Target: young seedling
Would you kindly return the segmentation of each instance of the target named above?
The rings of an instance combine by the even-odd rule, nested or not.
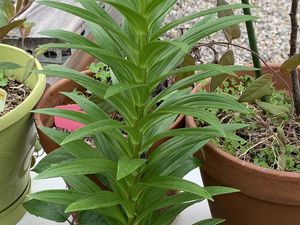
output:
[[[21,66],[17,64],[9,62],[0,62],[0,112],[4,111],[5,105],[7,94],[5,90],[2,88],[6,87],[9,81],[9,77],[10,75],[9,71],[12,70],[14,70],[20,68]]]

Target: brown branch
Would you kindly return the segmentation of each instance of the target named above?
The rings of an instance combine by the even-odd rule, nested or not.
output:
[[[297,43],[298,29],[299,27],[297,21],[297,12],[299,0],[293,0],[292,3],[290,15],[291,21],[291,28],[290,47],[290,52],[289,56],[291,57],[296,54],[297,50]],[[295,112],[298,117],[300,114],[300,90],[299,79],[297,69],[296,69],[291,72],[292,89]]]
[[[291,21],[291,29],[290,46],[290,52],[289,57],[291,57],[296,54],[297,50],[297,45],[298,27],[299,27],[297,21],[297,14],[298,4],[299,0],[293,0],[292,2],[291,11],[289,15],[290,15]]]

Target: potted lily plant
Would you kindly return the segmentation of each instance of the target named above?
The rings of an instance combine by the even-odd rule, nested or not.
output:
[[[251,6],[243,4],[235,4],[208,9],[174,21],[166,25],[162,24],[164,18],[177,1],[167,1],[105,0],[104,2],[116,8],[123,17],[123,23],[120,27],[95,1],[80,1],[82,7],[75,6],[55,1],[40,1],[40,3],[71,13],[86,20],[94,37],[94,43],[76,34],[64,31],[48,31],[44,34],[62,39],[65,44],[49,44],[42,47],[73,48],[83,50],[109,66],[115,77],[113,84],[109,85],[78,72],[57,66],[48,67],[42,72],[49,76],[59,76],[74,81],[100,99],[110,104],[119,115],[117,120],[110,116],[96,103],[78,92],[62,93],[80,106],[82,112],[56,108],[40,109],[34,112],[66,118],[83,124],[83,127],[70,133],[47,127],[37,127],[41,132],[50,137],[58,144],[59,148],[46,156],[34,170],[39,173],[38,178],[62,177],[68,185],[69,190],[49,190],[31,194],[24,206],[32,214],[60,222],[67,221],[72,224],[142,225],[146,224],[161,225],[169,225],[180,212],[189,206],[204,199],[212,200],[213,196],[232,192],[237,190],[223,187],[202,187],[182,178],[191,170],[199,166],[199,161],[192,156],[212,138],[218,136],[236,137],[230,132],[245,125],[239,124],[222,125],[211,117],[211,114],[203,109],[207,107],[214,109],[221,107],[238,111],[245,111],[245,107],[228,97],[207,93],[191,94],[189,86],[195,82],[224,73],[233,74],[237,71],[244,70],[246,67],[212,65],[199,65],[177,68],[196,43],[203,38],[228,26],[254,19],[256,17],[243,15],[217,18],[216,13],[226,9],[238,9]],[[179,114],[192,115],[209,123],[205,128],[183,128],[168,130],[169,126]],[[161,40],[160,36],[180,24],[194,19],[198,19],[194,26],[176,40]],[[192,76],[186,77],[167,87],[156,95],[152,94],[161,83],[171,76],[177,77],[184,72],[195,72]],[[223,221],[218,219],[210,219],[196,224],[217,224]],[[87,137],[93,139],[93,146],[86,142]],[[163,143],[157,144],[162,139]]]
[[[248,33],[251,45],[251,51],[256,58],[253,63],[259,67],[258,61],[262,60],[264,64],[261,68],[261,73],[242,72],[239,78],[224,76],[219,79],[213,79],[210,88],[234,96],[239,102],[243,102],[253,113],[245,115],[222,110],[215,113],[224,122],[237,122],[248,123],[249,127],[237,130],[236,134],[243,138],[239,142],[220,138],[206,145],[203,152],[197,156],[204,161],[201,172],[205,185],[222,185],[237,188],[241,192],[226,196],[216,197],[214,203],[210,202],[211,211],[213,216],[226,219],[225,225],[248,225],[253,224],[262,225],[267,224],[278,225],[282,224],[291,225],[300,219],[297,212],[300,208],[299,189],[300,180],[299,167],[300,126],[299,121],[299,80],[297,67],[300,63],[298,54],[296,54],[297,32],[298,27],[297,16],[298,0],[292,1],[290,16],[292,24],[290,44],[291,44],[290,58],[280,65],[267,64],[257,53],[254,29],[248,26]],[[232,54],[227,54],[221,62],[233,64]],[[196,127],[196,120],[189,116],[186,123],[190,127]],[[229,42],[226,45],[240,47]]]
[[[32,155],[36,138],[31,111],[37,103],[42,95],[45,88],[46,80],[45,76],[36,74],[30,72],[34,68],[39,70],[43,69],[38,61],[24,51],[20,49],[6,45],[0,43],[0,140],[0,168],[1,172],[0,179],[0,224],[11,225],[15,224],[26,212],[22,204],[31,187],[30,171],[32,159]],[[30,2],[19,0],[16,5],[9,1],[1,1],[0,6],[0,42],[5,38],[9,31],[18,27],[23,30],[22,26],[26,19],[18,20],[18,16],[30,6]]]

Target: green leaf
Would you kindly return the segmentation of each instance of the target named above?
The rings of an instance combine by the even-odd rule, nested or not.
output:
[[[200,110],[196,107],[187,106],[179,107],[181,106],[177,106],[173,107],[168,107],[161,110],[157,110],[156,113],[169,114],[167,113],[174,114],[182,114],[186,116],[192,116],[196,118],[200,121],[202,121],[206,122],[220,132],[220,134],[225,135],[220,123],[217,117],[211,113],[207,111],[203,110]]]
[[[94,121],[93,118],[90,117],[90,115],[75,111],[63,109],[55,108],[44,108],[46,109],[41,109],[33,110],[32,112],[40,114],[50,115],[52,116],[56,116],[69,119],[83,124],[89,124],[93,122]]]
[[[81,109],[86,113],[92,117],[97,120],[100,119],[108,119],[109,117],[106,112],[101,109],[101,107],[100,107],[93,102],[88,99],[84,96],[79,94],[66,92],[62,92],[62,94],[71,99],[80,106]]]
[[[3,0],[3,8],[7,18],[11,19],[12,18],[13,18],[16,12],[15,10],[14,3],[10,0]]]
[[[92,123],[91,123],[82,128],[79,129],[67,136],[61,144],[63,145],[69,142],[70,142],[86,137],[99,133],[108,132],[112,130],[120,129],[121,128],[125,128],[125,125],[118,121],[110,119],[105,119]]]
[[[252,82],[245,90],[240,97],[238,101],[241,102],[253,102],[266,95],[271,92],[270,91],[272,86],[272,75],[270,74],[265,74]]]
[[[140,14],[120,2],[119,2],[112,0],[105,0],[105,1],[113,6],[117,9],[118,9],[121,14],[123,14],[130,23],[135,29],[135,33],[136,32],[139,34],[145,34],[147,31],[147,22],[143,15]]]
[[[39,179],[43,179],[47,178],[58,177],[74,175],[84,175],[100,173],[115,173],[117,168],[117,164],[114,162],[109,160],[103,159],[77,159],[75,160],[70,161],[66,162],[63,162],[59,164],[55,164],[41,173],[35,178]]]
[[[164,209],[163,213],[158,212],[160,211],[155,212],[151,218],[151,222],[148,224],[167,225],[171,224],[182,211],[190,206],[194,204],[194,202],[187,202],[187,203],[176,205],[175,205],[172,207],[171,207]]]
[[[4,26],[0,27],[0,40],[4,38],[10,31],[20,26],[24,23],[26,19],[21,19],[23,20],[17,20],[10,23]]]
[[[22,68],[22,66],[18,64],[11,62],[2,62],[4,61],[0,62],[0,70],[13,70],[17,69]]]
[[[187,173],[191,167],[199,167],[199,160],[190,157],[205,145],[210,140],[204,137],[200,137],[196,136],[197,137],[176,137],[171,139],[167,141],[156,149],[150,154],[149,159],[147,165],[147,171],[144,176],[162,175],[165,176],[180,176],[177,174],[182,174],[182,178],[186,173],[186,169],[188,168]],[[165,161],[162,165],[161,161]]]
[[[62,41],[72,44],[79,44],[96,48],[99,48],[100,46],[91,41],[86,38],[85,38],[78,34],[76,34],[72,32],[60,30],[49,30],[45,31],[39,32],[39,34],[47,36],[54,38],[59,39]]]
[[[239,192],[239,190],[232,188],[220,186],[209,186],[205,187],[205,188],[210,195],[213,196],[227,194],[238,192]]]
[[[278,105],[265,102],[262,102],[258,101],[257,103],[263,110],[272,114],[276,116],[285,117],[286,117],[290,114],[290,110],[287,106],[283,105]]]
[[[82,140],[78,140],[69,143],[63,146],[62,148],[73,156],[77,158],[86,159],[102,158],[102,154],[97,151],[87,144]],[[68,136],[68,133],[63,132],[56,130],[52,128],[44,127],[38,127],[41,131],[51,138],[54,142],[60,145],[63,140]],[[44,157],[47,158],[48,156]]]
[[[222,219],[206,219],[208,220],[204,220],[194,224],[192,225],[215,225],[220,224],[226,221]]]
[[[178,26],[179,25],[191,20],[206,16],[211,14],[226,10],[236,9],[247,8],[251,8],[255,7],[247,4],[230,4],[228,5],[224,5],[208,9],[198,12],[192,14],[173,21],[162,28],[157,33],[152,36],[152,39],[156,39],[168,31]]]
[[[55,204],[58,204],[66,206],[79,199],[84,196],[84,194],[69,190],[47,190],[45,191],[38,192],[30,194],[29,193],[29,198],[43,201]]]
[[[5,14],[3,10],[1,8],[1,4],[0,7],[0,27],[7,25],[8,21],[8,19]]]
[[[203,80],[207,78],[219,75],[225,73],[234,74],[235,71],[239,71],[245,69],[245,67],[234,66],[230,66],[226,67],[218,65],[205,65],[208,66],[205,70],[209,70],[208,71],[201,73],[197,73],[191,76],[184,78],[184,79],[177,82],[161,92],[151,100],[150,105],[151,103],[151,107],[161,100],[162,98],[176,90],[180,89],[187,86],[199,81]],[[181,71],[183,70],[179,69],[177,69]]]
[[[152,177],[145,177],[141,184],[145,186],[147,186],[165,189],[170,190],[175,190],[182,191],[193,194],[197,195],[200,197],[206,198],[212,200],[212,198],[210,194],[202,187],[192,182],[185,180],[181,178],[168,176],[154,176]]]
[[[234,56],[234,54],[232,50],[228,50],[228,51],[224,53],[222,57],[220,58],[219,63],[221,65],[226,66],[230,65],[234,65],[235,61]],[[219,87],[228,76],[228,74],[223,74],[216,76],[212,77],[211,82],[210,91],[214,91],[217,87]]]
[[[281,143],[283,147],[287,147],[286,146],[288,142],[288,138],[287,138],[283,129],[284,128],[278,127],[277,128],[277,137]]]
[[[179,66],[179,68],[191,66],[194,66],[196,63],[196,59],[195,61],[194,57],[189,54],[187,54],[184,59],[182,63]],[[185,78],[194,74],[194,71],[190,71],[192,72],[184,72],[181,74],[177,74],[176,79],[175,77],[176,81],[177,81],[181,80]]]
[[[137,215],[137,222],[141,221],[143,219],[148,215],[152,213],[153,213],[153,211],[159,210],[163,208],[167,208],[172,206],[174,205],[183,204],[187,202],[193,202],[195,203],[203,200],[203,198],[202,198],[197,195],[189,193],[183,192],[176,194],[169,196],[162,201],[157,201],[153,202],[149,205],[145,204],[143,205],[143,209],[141,214]]]
[[[176,40],[182,41],[187,43],[191,45],[192,46],[198,41],[207,36],[218,31],[236,24],[256,19],[258,17],[250,16],[238,15],[234,15],[232,16],[226,16],[215,20],[211,22],[207,22],[206,24],[202,25],[197,24],[197,23],[193,26],[181,36],[177,39]]]
[[[97,48],[89,46],[87,46],[79,44],[67,44],[55,43],[53,44],[46,44],[41,46],[44,48],[65,48],[76,49],[81,50],[93,56],[99,60],[110,66],[114,68],[114,73],[119,81],[126,82],[133,82],[133,76],[131,75],[138,74],[139,70],[138,69],[134,64],[110,51],[101,48]]]
[[[100,215],[97,213],[86,211],[88,212],[80,212],[78,216],[79,218],[79,224],[82,225],[109,225],[105,220],[102,215]]]
[[[144,84],[122,84],[118,83],[120,84],[113,85],[108,88],[104,97],[105,98],[109,98],[120,93],[122,93],[129,90],[140,88],[148,89],[148,86]]]
[[[45,157],[34,167],[33,171],[37,173],[40,173],[52,166],[50,165],[57,164],[58,162],[62,162],[74,159],[74,156],[73,156],[64,149],[63,148],[59,148],[49,154]]]
[[[282,72],[287,75],[290,75],[291,71],[297,68],[298,65],[300,65],[300,54],[295,54],[297,55],[294,55],[288,59],[283,63],[282,64],[280,68],[281,72]]]
[[[63,177],[64,180],[68,185],[73,190],[80,192],[80,191],[83,192],[88,193],[99,192],[101,189],[98,185],[89,178],[86,176],[82,175],[79,175],[75,176],[71,176]]]
[[[44,0],[39,1],[39,2],[45,5],[55,8],[59,9],[72,14],[78,16],[83,19],[94,23],[97,24],[107,31],[109,31],[110,36],[115,39],[114,35],[118,35],[128,46],[132,46],[133,44],[132,42],[126,34],[114,23],[106,17],[99,15],[101,14],[96,14],[96,13],[89,10],[86,10],[72,5],[59,2],[50,1]]]
[[[163,132],[156,135],[147,140],[148,141],[144,143],[144,147],[145,147],[159,140],[167,137],[171,137],[178,136],[185,137],[200,136],[204,138],[209,139],[215,137],[219,137],[223,135],[219,131],[214,128],[210,127],[202,127],[200,128],[181,128],[173,130]],[[248,126],[244,124],[222,124],[222,127],[225,132],[225,137],[228,136],[228,132],[230,135],[230,132]]]
[[[230,42],[232,42],[232,40],[239,38],[241,35],[241,31],[239,27],[240,26],[236,24],[231,26],[230,26],[226,28],[223,30],[227,40]],[[220,18],[228,16],[230,16],[234,15],[234,14],[233,10],[226,10],[218,12],[218,17]],[[217,0],[217,6],[228,5],[228,3],[224,0]]]
[[[69,205],[66,210],[66,212],[82,211],[87,210],[91,210],[95,209],[104,208],[121,204],[123,201],[118,195],[112,192],[108,191],[102,191],[82,198]]]
[[[66,207],[61,205],[42,201],[40,200],[33,199],[23,203],[24,208],[31,214],[37,216],[37,217],[41,217],[45,219],[54,221],[59,222],[65,222],[70,217],[70,213],[65,213],[65,209]]]
[[[135,159],[121,158],[118,163],[117,178],[117,180],[119,180],[129,175],[134,172],[141,167],[146,163],[146,160],[144,159]]]

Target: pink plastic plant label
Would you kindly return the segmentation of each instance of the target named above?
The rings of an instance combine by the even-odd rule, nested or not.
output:
[[[84,125],[78,122],[73,121],[68,119],[56,116],[54,118],[54,123],[57,128],[61,128],[67,130],[71,132],[75,131],[83,127]],[[79,105],[73,104],[68,104],[70,105],[65,105],[57,106],[54,108],[69,110],[84,113],[81,109]]]

